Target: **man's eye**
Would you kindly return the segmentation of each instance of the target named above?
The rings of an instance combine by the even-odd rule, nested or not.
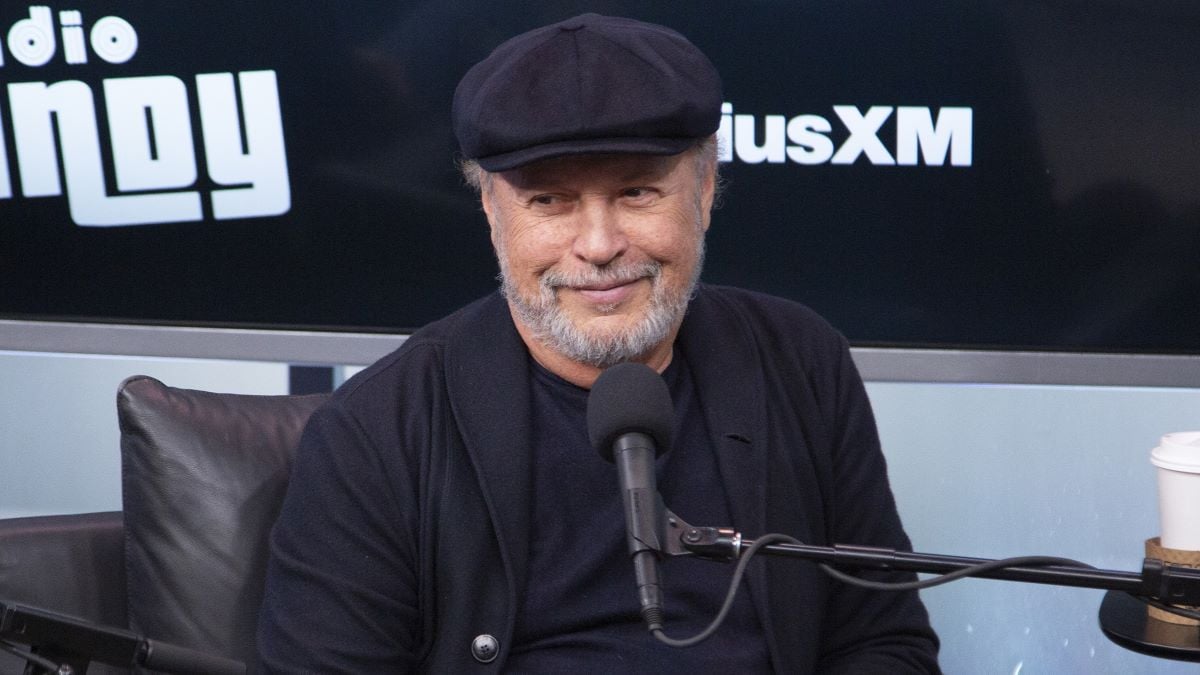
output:
[[[643,187],[634,187],[630,188],[626,188],[623,192],[623,196],[631,198],[640,198],[649,195],[651,191],[647,188]]]

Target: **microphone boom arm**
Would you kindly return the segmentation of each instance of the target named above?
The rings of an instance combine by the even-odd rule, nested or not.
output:
[[[1145,558],[1141,573],[1065,565],[1006,566],[982,570],[967,576],[1033,583],[1122,591],[1134,595],[1154,598],[1168,604],[1183,605],[1200,605],[1200,570],[1165,563],[1161,560]],[[939,574],[949,573],[998,562],[990,559],[899,551],[887,548],[851,545],[820,546],[781,543],[764,545],[759,552],[826,563],[834,566],[884,570],[895,570]],[[695,527],[689,525],[664,508],[665,550],[661,552],[666,556],[691,555],[728,562],[738,559],[743,551],[754,545],[754,541],[745,539],[731,528]]]

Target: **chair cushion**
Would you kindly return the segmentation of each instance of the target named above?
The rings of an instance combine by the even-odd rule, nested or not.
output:
[[[275,396],[224,394],[174,388],[146,376],[137,376],[124,381],[117,392],[121,439],[126,571],[130,629],[152,638],[252,663],[256,660],[255,633],[257,614],[262,597],[270,531],[282,503],[294,450],[308,417],[329,395]]]

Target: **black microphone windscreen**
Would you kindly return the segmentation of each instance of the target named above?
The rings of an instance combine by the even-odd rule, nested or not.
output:
[[[658,455],[670,447],[674,410],[666,383],[660,375],[646,365],[637,363],[620,363],[603,371],[592,387],[587,403],[587,422],[589,439],[600,455],[609,461],[613,461],[613,443],[620,434],[631,432],[645,433],[654,439]]]

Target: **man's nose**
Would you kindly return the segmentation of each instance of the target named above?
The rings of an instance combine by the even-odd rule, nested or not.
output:
[[[578,212],[579,223],[573,247],[574,254],[583,261],[599,266],[605,265],[618,257],[627,249],[629,244],[614,205],[602,200],[585,200]]]

